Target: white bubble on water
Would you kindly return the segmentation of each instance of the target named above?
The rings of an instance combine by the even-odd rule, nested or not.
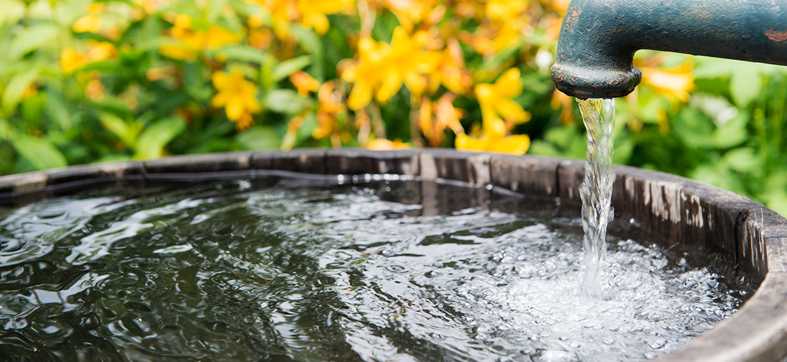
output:
[[[316,226],[304,228],[304,223],[288,224],[287,228],[326,238],[326,243],[345,252],[355,248],[355,257],[338,257],[336,252],[323,252],[319,262],[337,282],[334,289],[342,303],[348,305],[344,326],[349,344],[370,345],[365,330],[371,326],[376,330],[395,330],[417,340],[437,346],[451,359],[496,360],[521,360],[520,355],[535,361],[604,361],[643,360],[674,350],[734,312],[740,300],[720,291],[719,276],[704,269],[690,269],[685,261],[673,266],[657,246],[643,246],[631,240],[613,240],[601,269],[605,283],[597,297],[589,297],[577,291],[582,275],[582,237],[575,224],[570,232],[557,225],[535,224],[511,228],[517,221],[515,215],[473,208],[455,211],[450,216],[401,216],[389,218],[369,217],[387,209],[410,213],[418,209],[357,196],[347,197],[348,203],[313,211],[305,218]]]

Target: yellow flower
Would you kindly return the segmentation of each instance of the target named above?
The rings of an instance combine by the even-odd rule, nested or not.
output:
[[[442,84],[453,93],[462,94],[466,92],[470,86],[472,81],[470,74],[465,68],[462,52],[459,43],[454,39],[450,39],[447,44],[446,48],[440,53],[440,59],[438,63],[437,70],[432,72],[430,83],[433,92]]]
[[[228,119],[236,123],[239,128],[247,128],[252,122],[252,114],[261,111],[261,106],[257,98],[257,88],[253,83],[245,79],[241,72],[235,70],[229,73],[219,71],[213,74],[212,79],[213,85],[217,89],[217,93],[212,100],[213,107],[224,107]]]
[[[251,29],[248,36],[249,40],[249,44],[253,47],[259,49],[265,49],[269,47],[271,43],[272,39],[272,32],[268,29],[261,28],[259,29]]]
[[[486,56],[491,56],[516,45],[522,41],[523,36],[523,30],[527,29],[528,25],[524,18],[511,15],[510,19],[497,21],[489,21],[482,23],[476,31],[472,34],[462,34],[462,39],[471,46],[478,52]]]
[[[562,24],[563,17],[549,16],[550,17],[545,17],[543,21],[545,34],[547,38],[550,42],[554,44],[558,40]]]
[[[505,132],[501,133],[500,130],[484,121],[481,130],[475,129],[472,135],[467,135],[463,132],[457,134],[455,141],[455,149],[463,151],[486,152],[491,152],[518,155],[523,155],[528,151],[530,144],[530,138],[526,135],[509,135]]]
[[[189,60],[195,57],[194,50],[188,44],[191,33],[191,16],[180,14],[175,16],[173,26],[169,31],[169,35],[175,40],[171,43],[162,45],[160,48],[161,53],[173,59]]]
[[[493,135],[502,136],[515,126],[528,121],[531,115],[523,109],[523,107],[512,99],[522,93],[523,87],[520,77],[520,71],[516,68],[511,68],[500,76],[498,80],[493,84],[480,84],[475,87],[475,92],[479,102],[482,113],[484,132]]]
[[[176,73],[176,69],[173,67],[162,66],[158,67],[153,67],[149,68],[146,72],[146,78],[150,81],[156,81],[166,79],[172,77]]]
[[[78,51],[73,48],[66,48],[62,50],[60,57],[60,65],[62,69],[65,73],[70,73],[80,68],[88,63],[87,55],[82,53]]]
[[[346,67],[342,72],[342,78],[346,81],[354,84],[348,100],[348,104],[351,109],[356,110],[361,109],[371,102],[375,88],[379,87],[382,79],[381,74],[386,57],[389,51],[389,46],[384,43],[379,43],[368,37],[362,37],[358,43],[358,60],[353,64]]]
[[[291,118],[287,125],[287,131],[284,136],[282,140],[280,148],[283,150],[291,150],[295,146],[297,139],[297,134],[299,130],[302,126],[305,120],[305,114],[301,114]]]
[[[276,35],[281,39],[289,37],[289,23],[295,20],[299,17],[296,1],[292,0],[255,0],[259,5],[269,13],[271,21],[271,25]]]
[[[238,41],[238,36],[224,28],[216,25],[211,25],[206,32],[197,32],[203,36],[196,38],[200,41],[195,44],[197,49],[204,50],[212,50],[234,43]]]
[[[109,59],[115,56],[116,52],[115,48],[111,43],[91,41],[87,43],[87,50],[81,51],[70,47],[62,49],[60,56],[60,65],[62,70],[66,73],[70,73],[77,70],[90,63]]]
[[[166,56],[173,59],[186,60],[194,60],[195,56],[194,52],[189,49],[179,45],[171,44],[161,45],[160,49],[161,53]]]
[[[106,42],[89,42],[88,44],[87,57],[91,62],[107,60],[115,56],[116,54],[116,50],[113,44]]]
[[[251,114],[249,113],[244,113],[236,120],[235,121],[237,129],[242,130],[249,128],[253,123],[253,119]]]
[[[464,134],[459,134],[456,139],[455,146],[457,150],[465,151],[501,153],[517,155],[522,155],[526,153],[530,145],[530,138],[526,135],[514,135],[499,137],[483,134],[478,137],[469,136]]]
[[[100,78],[98,75],[94,75],[88,83],[85,90],[86,94],[90,99],[95,100],[99,100],[103,98],[106,93]]]
[[[188,60],[192,60],[196,58],[197,53],[204,51],[214,50],[238,41],[239,37],[223,27],[216,25],[212,25],[203,30],[197,30],[193,29],[191,16],[180,14],[175,17],[173,27],[169,30],[169,34],[172,38],[172,42],[161,46],[160,50],[165,55],[173,59]]]
[[[72,26],[72,30],[75,32],[88,32],[97,33],[101,30],[102,24],[102,14],[105,8],[104,4],[100,3],[94,3],[89,5],[87,14],[77,19]]]
[[[291,82],[295,87],[297,91],[300,95],[307,96],[311,92],[317,91],[320,87],[320,83],[312,77],[307,73],[302,71],[298,71],[289,76]]]
[[[130,18],[133,18],[135,10],[126,3],[116,2],[112,3],[104,2],[94,2],[87,7],[85,14],[75,20],[71,27],[72,31],[79,33],[91,33],[100,34],[111,39],[117,39],[128,23]]]
[[[566,13],[569,4],[569,0],[543,0],[546,4],[547,5],[562,15]]]
[[[694,87],[693,65],[689,60],[676,67],[666,68],[655,66],[644,66],[640,67],[642,74],[642,84],[653,89],[658,93],[663,95],[674,101],[684,102],[688,100],[690,94]]]
[[[359,58],[357,62],[343,73],[344,80],[354,83],[348,102],[350,107],[355,110],[359,109],[367,105],[372,99],[373,93],[378,101],[384,103],[396,94],[403,85],[407,87],[415,98],[420,96],[427,86],[427,76],[434,71],[440,59],[437,52],[426,50],[424,45],[428,40],[425,33],[417,33],[412,37],[400,26],[394,29],[392,40],[390,44],[375,41],[368,37],[363,37],[359,42]]]
[[[134,0],[133,3],[140,8],[141,8],[144,14],[153,14],[169,2],[169,0]]]
[[[485,11],[486,17],[493,20],[506,21],[510,20],[514,16],[521,14],[527,9],[527,0],[490,0],[486,2]]]
[[[418,114],[418,124],[421,131],[426,138],[430,146],[434,147],[439,146],[443,143],[445,128],[451,129],[456,134],[463,134],[464,132],[460,122],[462,112],[454,107],[452,103],[455,97],[450,94],[445,94],[439,99],[435,105],[428,99],[424,99],[421,103]]]
[[[329,28],[329,21],[326,15],[340,13],[350,13],[354,7],[354,0],[298,0],[298,9],[301,14],[301,24],[305,26],[313,29],[320,34],[324,34]]]
[[[282,39],[289,37],[289,28],[291,23],[297,22],[306,27],[314,29],[318,34],[324,34],[329,28],[329,21],[326,15],[341,13],[349,13],[353,11],[354,7],[354,0],[254,0],[264,9],[270,14],[271,24],[277,36]]]
[[[391,150],[406,149],[411,147],[406,143],[399,140],[378,139],[374,139],[366,143],[365,148],[372,150],[382,151],[385,150]]]
[[[424,49],[424,45],[427,40],[425,33],[416,33],[415,37],[410,37],[403,27],[398,27],[394,30],[390,48],[390,52],[386,60],[386,68],[383,75],[383,80],[377,95],[379,101],[385,102],[398,92],[402,85],[406,86],[415,97],[419,96],[426,87],[426,76],[432,72],[438,63],[439,59],[439,54]]]
[[[395,15],[403,27],[408,30],[413,29],[414,25],[426,19],[438,6],[437,1],[433,0],[384,0],[384,6]]]
[[[247,24],[249,28],[254,29],[263,27],[265,24],[264,18],[262,16],[255,14],[251,14],[247,19]]]
[[[32,83],[27,86],[23,92],[22,97],[22,99],[26,99],[30,97],[34,96],[38,94],[38,86],[34,83]]]
[[[318,93],[318,106],[317,117],[318,125],[313,131],[312,136],[317,139],[322,139],[335,134],[338,128],[337,121],[340,114],[345,111],[340,92],[336,92],[334,80],[321,84]]]
[[[484,4],[477,0],[455,0],[452,10],[459,16],[463,18],[469,19],[478,18],[483,14]]]
[[[528,11],[528,0],[491,0],[485,3],[482,17],[475,14],[477,19],[481,24],[472,34],[462,33],[462,39],[477,51],[485,56],[491,56],[521,43],[524,35],[530,26]]]

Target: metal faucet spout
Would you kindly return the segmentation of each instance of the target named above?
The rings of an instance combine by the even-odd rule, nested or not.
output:
[[[572,0],[561,29],[556,62],[552,69],[552,77],[558,89],[567,94],[580,98],[608,98],[624,96],[631,92],[640,81],[641,74],[632,64],[633,54],[640,49],[649,49],[743,60],[783,65],[787,65],[787,0]]]

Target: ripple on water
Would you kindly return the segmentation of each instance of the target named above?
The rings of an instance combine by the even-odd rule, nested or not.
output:
[[[94,360],[99,358],[156,359],[182,358],[193,359],[397,360],[604,361],[649,359],[675,349],[732,313],[740,302],[721,277],[709,271],[669,261],[659,248],[612,238],[605,269],[608,283],[601,299],[589,299],[577,293],[581,264],[581,231],[576,220],[551,219],[548,212],[513,213],[490,209],[484,191],[404,182],[337,187],[287,187],[288,183],[254,185],[246,181],[112,195],[53,199],[9,211],[0,220],[0,356]]]
[[[110,211],[120,205],[111,205],[112,198],[99,197],[83,200],[61,199],[48,200],[19,208],[4,216],[0,215],[0,267],[6,267],[31,261],[46,255],[52,251],[56,241],[67,237],[71,234],[80,230],[92,216]]]

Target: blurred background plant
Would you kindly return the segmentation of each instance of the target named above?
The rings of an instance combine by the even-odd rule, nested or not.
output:
[[[108,1],[72,0],[0,0],[0,153],[0,174],[111,160],[146,159],[166,155],[238,150],[290,149],[297,147],[364,147],[381,150],[411,147],[453,147],[462,150],[584,158],[584,135],[574,100],[554,90],[549,74],[560,25],[568,0],[213,0],[198,1],[136,0]],[[639,52],[636,61],[643,72],[643,84],[631,95],[617,101],[615,162],[684,175],[752,196],[787,215],[787,71],[781,67],[655,52]]]

